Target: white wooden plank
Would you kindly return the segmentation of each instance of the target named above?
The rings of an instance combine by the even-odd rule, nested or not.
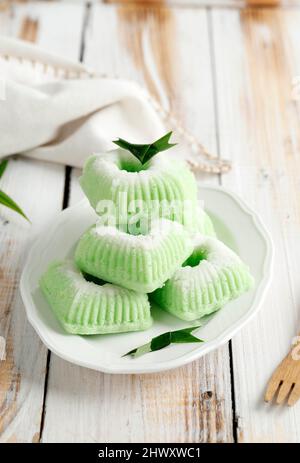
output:
[[[1,296],[0,311],[1,315],[0,334],[6,338],[7,350],[6,360],[0,363],[0,402],[1,406],[0,421],[0,438],[1,442],[13,441],[20,442],[38,441],[44,390],[44,381],[47,351],[33,331],[26,319],[25,311],[18,292],[18,284],[20,272],[26,251],[41,227],[60,209],[64,182],[64,174],[63,169],[52,164],[46,167],[43,163],[21,160],[11,160],[1,182],[1,188],[13,197],[23,208],[32,221],[31,226],[11,212],[1,207],[1,223],[0,227],[1,241],[1,265],[0,280]]]
[[[243,12],[224,10],[212,11],[215,58],[216,58],[218,111],[221,155],[233,158],[234,171],[223,179],[223,184],[237,191],[261,215],[272,234],[275,248],[275,272],[271,289],[260,313],[233,341],[236,406],[238,418],[238,440],[242,442],[300,442],[300,425],[299,404],[294,408],[270,406],[263,403],[263,394],[271,373],[290,348],[292,339],[300,329],[299,310],[300,297],[298,271],[298,263],[300,258],[299,233],[300,225],[299,192],[299,101],[293,101],[292,80],[300,72],[299,43],[299,31],[300,13],[296,10],[247,10]]]
[[[77,367],[52,356],[48,388],[43,442],[197,442],[232,442],[232,408],[228,349],[225,347],[186,367],[161,374],[143,375],[107,375]],[[99,71],[137,80],[155,92],[163,102],[172,104],[187,126],[212,149],[216,148],[211,68],[209,53],[209,39],[206,12],[202,10],[139,9],[122,7],[94,7],[86,36],[85,49],[85,62]],[[73,176],[71,192],[71,203],[81,196],[77,182]]]
[[[84,18],[84,4],[79,4],[59,2],[31,2],[14,5],[13,12],[13,20],[11,23],[11,35],[22,38],[20,36],[24,30],[24,23],[28,20],[36,23],[35,42],[46,50],[56,53],[64,57],[75,60],[79,58],[80,46],[79,42]]]
[[[9,31],[10,22],[9,20],[11,12],[9,6],[3,4],[2,7],[0,5],[0,30],[1,34],[6,35],[8,35]]]
[[[244,8],[248,5],[249,6],[253,5],[254,7],[269,6],[291,7],[300,6],[299,0],[141,0],[143,5],[147,4],[148,6],[159,7],[163,4],[171,7],[192,8],[198,7],[203,8],[207,7]],[[140,0],[102,0],[103,3],[114,4],[131,4],[138,5]]]
[[[47,350],[27,322],[23,305],[21,301],[18,289],[19,276],[27,250],[42,227],[61,209],[64,187],[65,169],[60,166],[20,158],[9,162],[8,168],[1,179],[1,188],[14,198],[23,208],[32,221],[32,227],[11,211],[0,207],[0,222],[0,335],[5,336],[7,344],[7,353],[6,360],[0,362],[0,442],[35,442],[39,441],[43,401]],[[62,5],[49,5],[49,9],[43,5],[27,4],[15,7],[13,15],[0,16],[0,21],[5,24],[5,33],[18,37],[25,33],[24,37],[42,44],[49,50],[58,51],[73,58],[78,57],[80,41],[80,32],[83,16],[83,8],[76,9]],[[63,21],[54,19],[62,13],[68,18],[68,12],[72,14],[74,30],[66,29]],[[33,21],[36,27],[27,29],[22,27],[26,19],[29,26]],[[65,41],[60,40],[62,28],[66,36]],[[55,28],[57,35],[51,33]],[[49,23],[50,16],[53,22]]]

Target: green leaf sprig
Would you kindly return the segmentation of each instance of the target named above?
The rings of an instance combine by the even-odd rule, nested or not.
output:
[[[141,163],[143,165],[146,163],[154,156],[158,153],[166,150],[176,145],[176,144],[169,143],[170,138],[173,132],[171,131],[159,139],[154,142],[150,144],[133,144],[125,140],[120,138],[112,142],[120,147],[131,152]]]
[[[8,161],[9,160],[5,159],[1,161],[0,166],[0,178],[1,178],[3,174],[6,169],[8,162]]]
[[[9,208],[23,216],[26,220],[30,221],[23,211],[5,192],[0,189],[0,204],[4,205],[4,206]],[[0,179],[6,169],[8,162],[8,160],[4,160],[0,162]]]
[[[197,343],[204,342],[202,339],[198,338],[191,334],[194,330],[198,329],[201,325],[197,326],[194,326],[171,332],[167,332],[155,337],[148,343],[134,349],[123,355],[123,357],[131,355],[132,357],[136,358],[147,353],[152,352],[163,349],[173,343]]]

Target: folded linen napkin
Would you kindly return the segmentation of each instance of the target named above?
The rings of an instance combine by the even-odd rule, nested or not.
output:
[[[112,139],[122,137],[134,143],[151,142],[165,133],[170,117],[144,89],[134,82],[98,76],[95,72],[83,65],[54,55],[28,43],[0,36],[0,158],[19,153],[34,158],[81,167],[89,154],[113,149]],[[217,173],[228,170],[229,165],[206,152],[200,144],[189,136],[190,148],[178,149],[176,155],[188,159],[192,165],[200,170]],[[186,135],[183,128],[177,125],[175,120],[175,135]],[[198,154],[202,150],[203,157]]]

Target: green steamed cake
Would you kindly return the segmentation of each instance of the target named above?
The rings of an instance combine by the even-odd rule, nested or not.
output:
[[[120,208],[121,204],[125,205],[129,215],[141,208],[154,218],[165,218],[177,221],[192,229],[196,229],[197,225],[197,189],[195,177],[184,162],[178,160],[174,161],[163,153],[155,156],[149,160],[146,164],[142,165],[138,159],[128,151],[122,149],[118,149],[107,153],[93,155],[88,158],[84,166],[83,173],[80,179],[80,184],[90,203],[100,216],[107,207],[101,201],[110,199],[116,207]],[[154,212],[157,216],[153,217]],[[159,214],[156,213],[159,208]],[[168,207],[171,203],[172,207]]]
[[[198,235],[195,239],[193,252],[184,263],[165,284],[162,288],[155,291],[151,296],[154,301],[161,307],[172,314],[181,319],[190,321],[198,319],[219,309],[225,304],[231,300],[236,298],[248,290],[253,286],[254,282],[248,268],[235,253],[224,244],[215,238]]]
[[[150,312],[150,306],[147,296],[109,283],[100,282],[100,285],[86,280],[80,271],[70,261],[52,262],[40,280],[40,286],[53,311],[63,327],[69,333],[86,335],[138,331],[147,329],[153,324]]]
[[[152,222],[147,234],[131,235],[114,227],[96,224],[87,230],[79,240],[75,253],[75,262],[81,270],[97,277],[139,292],[149,293],[162,286],[165,281],[170,277],[192,252],[192,243],[189,232],[181,224],[164,219]]]
[[[212,221],[209,215],[204,210],[199,208],[198,217],[198,221],[197,232],[203,235],[214,237],[216,237],[216,234],[214,226]]]

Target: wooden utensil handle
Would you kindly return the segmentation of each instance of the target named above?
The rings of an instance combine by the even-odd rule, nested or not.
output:
[[[289,355],[290,356],[294,359],[298,360],[300,356],[300,332],[298,335],[293,338],[292,343],[292,347],[290,352]]]

